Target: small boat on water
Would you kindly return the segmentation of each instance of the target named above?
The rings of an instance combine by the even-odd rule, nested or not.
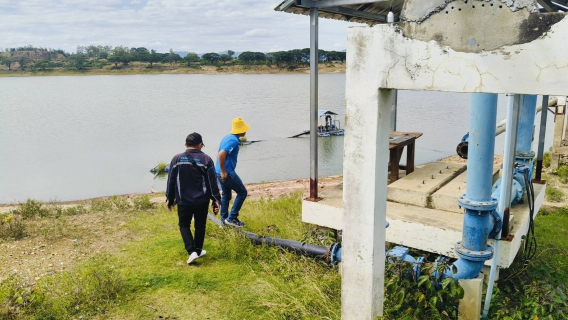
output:
[[[338,114],[331,111],[325,110],[318,110],[319,123],[318,127],[318,131],[317,133],[319,137],[342,136],[344,135],[344,129],[342,129],[340,125],[340,121],[335,119]],[[298,137],[304,135],[309,135],[311,130],[306,130],[301,133],[290,137],[291,138]]]

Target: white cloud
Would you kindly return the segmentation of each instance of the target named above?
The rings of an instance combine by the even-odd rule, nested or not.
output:
[[[273,9],[281,1],[223,0],[180,1],[176,0],[65,0],[48,1],[42,0],[0,0],[0,47],[5,48],[30,45],[63,49],[67,51],[75,51],[77,45],[95,44],[116,46],[121,45],[131,47],[146,46],[164,53],[170,49],[200,52],[216,52],[230,49],[236,51],[256,51],[285,50],[309,47],[309,17],[278,12]],[[345,48],[346,30],[350,23],[320,19],[320,48],[328,50],[341,50]]]
[[[267,37],[272,36],[275,34],[274,30],[270,30],[266,29],[256,28],[257,29],[250,30],[245,32],[244,35],[246,37]]]

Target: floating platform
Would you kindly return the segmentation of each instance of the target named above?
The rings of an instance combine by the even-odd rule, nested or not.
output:
[[[435,162],[416,167],[415,171],[388,185],[386,217],[390,225],[386,230],[386,241],[401,245],[456,258],[454,251],[455,242],[462,241],[463,211],[458,208],[458,197],[464,194],[467,171],[465,164],[441,162]],[[304,200],[302,206],[302,218],[304,222],[340,230],[343,229],[343,185],[321,191],[318,195],[323,199],[317,202]],[[509,236],[502,240],[497,265],[502,268],[508,268],[513,261],[521,245],[522,237],[527,232],[529,223],[529,209],[526,203],[511,206],[509,224]],[[535,217],[543,202],[546,184],[534,184],[535,198]],[[497,164],[494,168],[494,182],[498,177],[499,167]],[[489,238],[488,244],[492,246],[495,240]],[[487,260],[484,264],[490,266],[493,260]]]

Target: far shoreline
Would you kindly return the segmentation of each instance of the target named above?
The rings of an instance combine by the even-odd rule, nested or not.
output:
[[[249,66],[239,65],[213,66],[186,66],[166,67],[159,65],[149,68],[144,65],[133,65],[119,68],[88,69],[83,71],[69,70],[38,71],[37,72],[0,69],[0,77],[25,77],[48,76],[78,76],[101,75],[152,75],[175,74],[204,74],[215,75],[238,74],[310,74],[310,67],[300,67],[291,69],[273,66],[261,65],[253,65]],[[324,74],[345,73],[346,67],[345,63],[333,63],[329,64],[318,64],[318,74]]]

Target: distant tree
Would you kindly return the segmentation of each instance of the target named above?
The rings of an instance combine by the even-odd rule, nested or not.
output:
[[[115,67],[118,67],[119,62],[126,66],[130,63],[129,62],[133,61],[134,57],[129,48],[121,46],[118,46],[112,49],[112,55],[107,58],[107,60],[115,64]]]
[[[202,56],[202,59],[212,64],[216,61],[219,60],[219,54],[215,53],[207,53]]]
[[[318,51],[318,63],[323,63],[328,62],[328,52],[324,50],[320,49]]]
[[[150,51],[147,48],[143,47],[139,47],[137,48],[131,48],[130,51],[133,56],[133,61],[138,61],[143,62],[147,60],[148,55],[150,55]]]
[[[171,48],[169,52],[167,55],[165,60],[170,64],[170,67],[172,67],[172,64],[182,60],[181,56],[178,55],[180,54],[174,53],[172,49]]]
[[[25,70],[26,64],[30,62],[28,55],[24,54],[20,54],[13,57],[14,62],[16,62],[19,64],[19,68],[21,71]]]
[[[249,65],[255,60],[254,52],[248,51],[246,51],[240,54],[239,55],[238,59],[248,66]]]
[[[226,54],[222,54],[219,56],[219,60],[223,62],[224,65],[227,61],[228,61],[232,60],[230,55]]]
[[[231,50],[227,50],[227,55],[232,58],[235,53],[235,52]]]
[[[200,60],[199,56],[195,53],[188,53],[183,59],[183,61],[186,61],[188,66],[192,66],[191,65],[192,62],[196,62],[200,61]]]
[[[69,67],[74,68],[78,70],[84,70],[85,68],[85,63],[87,60],[87,55],[82,53],[77,53],[75,54],[71,54],[67,59],[68,65]]]
[[[161,54],[157,53],[156,50],[152,49],[147,57],[145,61],[150,63],[150,68],[154,67],[153,66],[153,63],[161,61]]]
[[[12,57],[8,55],[3,55],[5,56],[0,56],[0,63],[8,67],[9,70],[11,70],[11,66],[14,61],[13,61]]]

